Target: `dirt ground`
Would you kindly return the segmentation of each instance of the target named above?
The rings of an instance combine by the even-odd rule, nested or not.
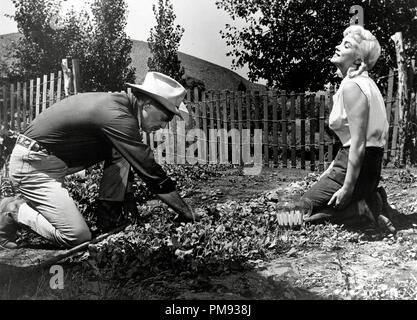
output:
[[[280,235],[280,240],[291,244],[289,251],[276,253],[263,260],[248,261],[252,266],[251,270],[231,272],[218,276],[182,275],[176,276],[165,273],[150,279],[137,281],[133,279],[122,286],[85,280],[82,285],[89,288],[84,291],[84,296],[78,293],[75,297],[74,288],[59,293],[47,291],[47,276],[41,272],[38,278],[32,276],[32,281],[38,281],[36,291],[22,289],[13,293],[13,297],[22,298],[103,298],[103,291],[106,298],[151,299],[326,299],[417,299],[417,218],[415,214],[417,210],[417,170],[401,171],[394,169],[387,169],[383,171],[381,184],[387,189],[389,203],[401,214],[397,226],[398,232],[394,235],[388,235],[370,225],[363,225],[349,228],[330,224],[306,227],[299,230],[284,230]],[[196,184],[196,188],[186,197],[194,206],[204,202],[223,202],[229,200],[249,200],[272,190],[281,190],[283,197],[290,186],[296,187],[310,172],[293,169],[266,169],[258,176],[228,176],[217,178],[211,178],[207,181]],[[0,274],[6,272],[4,267],[0,265]],[[2,294],[0,298],[10,298],[6,294]],[[9,275],[18,271],[8,270]],[[42,277],[43,284],[39,284],[39,277]]]

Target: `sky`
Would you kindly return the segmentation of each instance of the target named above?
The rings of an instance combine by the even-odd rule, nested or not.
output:
[[[215,0],[171,0],[173,5],[176,16],[175,24],[182,26],[185,30],[180,43],[179,51],[183,52],[222,66],[231,69],[232,57],[226,57],[226,53],[231,50],[226,45],[225,39],[221,39],[220,30],[224,29],[227,23],[238,26],[242,26],[243,22],[237,22],[233,21],[224,10],[216,9]],[[152,5],[157,4],[158,0],[126,0],[128,7],[128,12],[126,32],[129,37],[134,40],[138,40],[147,41],[150,33],[150,29],[156,25],[156,21],[152,9]],[[4,34],[17,32],[17,27],[15,22],[11,19],[4,16],[6,14],[13,15],[14,11],[14,6],[11,0],[0,0],[0,34]],[[86,0],[67,0],[67,6],[73,6],[76,8],[82,8],[85,4]],[[247,67],[234,71],[247,79]]]

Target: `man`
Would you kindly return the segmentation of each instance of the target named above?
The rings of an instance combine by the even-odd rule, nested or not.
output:
[[[10,176],[26,201],[10,198],[4,199],[0,204],[0,245],[9,248],[15,248],[15,225],[19,223],[27,226],[42,236],[63,247],[72,247],[91,239],[91,233],[77,207],[62,184],[65,176],[104,161],[104,169],[99,192],[98,225],[101,231],[109,231],[118,222],[124,200],[129,194],[129,183],[132,179],[131,167],[146,184],[148,188],[177,213],[184,221],[195,221],[199,218],[177,193],[175,184],[155,161],[150,147],[142,142],[141,131],[150,132],[163,128],[176,115],[181,116],[187,110],[182,101],[187,91],[175,80],[161,73],[148,72],[142,85],[128,84],[132,89],[132,93],[86,93],[72,96],[55,104],[40,114],[18,138],[10,159]]]

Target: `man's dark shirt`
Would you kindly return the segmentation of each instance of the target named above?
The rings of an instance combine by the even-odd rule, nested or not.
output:
[[[175,190],[175,184],[166,174],[160,165],[155,162],[152,150],[149,146],[143,143],[135,109],[136,99],[132,94],[118,93],[84,93],[69,97],[53,105],[38,115],[25,131],[24,135],[37,141],[49,151],[62,160],[70,167],[82,167],[86,168],[96,163],[110,158],[113,147],[127,160],[135,171],[145,182],[153,193],[165,193]]]

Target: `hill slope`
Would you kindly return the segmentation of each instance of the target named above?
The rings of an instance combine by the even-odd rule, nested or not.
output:
[[[234,72],[226,68],[196,57],[180,52],[179,53],[179,59],[184,67],[186,76],[195,78],[204,82],[207,90],[229,90],[236,91],[241,81],[245,85],[248,90],[262,90],[264,86],[252,83]],[[133,40],[133,45],[131,54],[132,60],[132,64],[136,69],[136,82],[140,84],[143,80],[148,69],[147,62],[151,54],[147,42],[135,40]],[[9,64],[12,58],[10,57],[11,51],[10,46],[12,42],[18,39],[19,33],[8,34],[0,35],[0,61]]]

